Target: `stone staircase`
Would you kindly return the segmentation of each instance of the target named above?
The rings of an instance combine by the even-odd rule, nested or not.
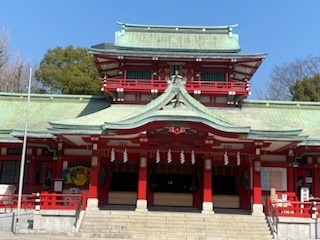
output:
[[[190,212],[174,212],[154,211],[142,212],[128,211],[100,210],[96,211],[87,211],[82,221],[79,231],[72,236],[81,237],[115,239],[133,239],[146,240],[159,239],[174,240],[178,239],[203,240],[211,239],[218,240],[244,239],[249,240],[257,239],[261,240],[268,239],[273,239],[272,235],[264,216],[256,216],[237,214],[224,214],[220,213],[212,214],[205,214]]]

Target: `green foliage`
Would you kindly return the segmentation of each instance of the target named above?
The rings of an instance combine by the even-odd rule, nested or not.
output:
[[[51,93],[76,94],[86,94],[95,95],[100,94],[100,89],[101,85],[96,68],[88,51],[84,48],[73,48],[73,46],[69,46],[65,48],[58,47],[54,49],[49,49],[40,63],[39,69],[35,73],[36,79],[44,85]]]
[[[295,101],[320,101],[320,76],[318,73],[316,76],[310,77],[305,78],[296,82],[296,84],[291,87],[290,91],[292,95],[292,100]]]

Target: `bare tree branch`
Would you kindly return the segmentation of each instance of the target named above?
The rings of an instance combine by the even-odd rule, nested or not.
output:
[[[0,70],[4,64],[5,65],[8,62],[9,58],[9,53],[10,37],[8,31],[4,28],[0,26]]]
[[[32,64],[27,62],[23,60],[20,53],[18,53],[14,56],[11,55],[10,48],[10,40],[8,31],[0,26],[0,92],[27,92],[28,88],[29,71]],[[33,90],[43,88],[40,83],[34,80],[31,88]]]
[[[310,55],[304,58],[297,59],[290,63],[284,63],[283,65],[277,66],[272,69],[270,82],[268,83],[267,90],[265,95],[265,99],[282,100],[292,100],[292,95],[290,91],[291,87],[295,85],[297,81],[306,78],[312,77],[320,73],[320,56],[314,56]]]

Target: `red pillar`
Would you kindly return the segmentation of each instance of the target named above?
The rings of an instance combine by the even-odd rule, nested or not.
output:
[[[62,178],[62,174],[63,160],[60,158],[57,159],[55,163],[56,163],[54,173],[54,177],[57,178]]]
[[[27,165],[29,160],[29,169],[28,182],[27,180],[28,185],[34,186],[35,182],[35,177],[33,177],[37,174],[35,174],[37,167],[37,163],[38,159],[37,157],[36,150],[34,147],[32,150],[32,154],[31,156],[27,156]]]
[[[294,183],[293,181],[295,191],[296,193],[296,197],[297,199],[299,195],[298,192],[297,187],[298,189],[297,182],[297,173],[298,175],[297,171],[297,167],[293,167],[293,177]]]
[[[139,172],[138,189],[138,199],[145,200],[146,200],[147,196],[147,173],[146,162],[146,158],[144,157],[143,156],[140,160]]]
[[[91,162],[90,174],[89,191],[88,197],[91,198],[97,198],[98,194],[97,189],[99,177],[99,170],[98,163],[99,159],[98,156],[94,155],[93,154]],[[96,161],[96,163],[94,164],[92,164],[92,163]]]
[[[293,160],[293,154],[288,153],[290,154],[287,157],[287,161],[288,165],[287,170],[287,191],[290,192],[295,192],[295,181],[294,172],[292,164]]]
[[[293,167],[289,164],[287,168],[287,191],[290,192],[295,192],[295,188],[294,183],[295,182],[294,178],[294,174]]]
[[[96,151],[93,151],[93,153],[91,159],[90,177],[89,188],[88,198],[87,205],[87,209],[91,209],[94,210],[98,209],[98,203],[99,205],[98,198],[98,188],[99,178],[100,170],[99,172],[100,161]]]
[[[257,171],[254,168],[253,175],[253,203],[256,204],[260,204],[262,203],[262,199],[261,182],[261,173]],[[255,164],[261,164],[258,160]]]
[[[312,193],[315,197],[319,197],[320,195],[320,190],[319,187],[320,189],[319,179],[320,181],[319,176],[319,169],[317,164],[315,164],[313,168],[313,193]]]
[[[58,142],[57,147],[58,148],[57,151],[55,158],[56,158],[54,162],[54,178],[61,178],[62,176],[63,161],[64,155],[64,147],[62,142]]]
[[[211,167],[212,162],[211,159],[206,159],[205,162],[204,167],[203,192],[203,201],[206,202],[212,202],[212,165]]]
[[[260,152],[260,148],[257,152],[255,162],[254,160],[252,175],[253,173],[253,185],[252,194],[253,199],[252,214],[257,215],[263,214],[262,196],[261,181],[261,169]]]
[[[205,161],[203,171],[203,197],[202,212],[206,212],[205,213],[209,212],[213,212],[213,206],[212,199],[213,201],[212,192],[212,160],[210,159],[205,159]]]
[[[147,157],[143,156],[140,157],[139,170],[138,189],[137,200],[136,211],[146,211],[147,209]]]

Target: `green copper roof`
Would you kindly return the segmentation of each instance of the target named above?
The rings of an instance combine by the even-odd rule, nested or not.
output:
[[[245,133],[249,132],[249,127],[245,127],[234,124],[227,120],[222,118],[196,100],[187,93],[181,81],[181,76],[175,76],[168,88],[163,94],[143,107],[139,106],[138,107],[132,106],[130,111],[121,111],[121,107],[117,104],[112,107],[101,111],[94,114],[75,119],[74,120],[53,122],[51,124],[53,128],[52,130],[57,129],[62,128],[64,132],[70,132],[75,133],[81,128],[86,131],[88,130],[99,131],[114,129],[128,129],[143,126],[143,125],[153,121],[186,121],[201,122],[219,130],[229,132],[240,132]],[[83,122],[91,122],[85,126],[84,126]]]
[[[108,105],[104,97],[81,96],[55,95],[32,94],[30,98],[29,110],[28,127],[29,135],[38,136],[49,137],[48,127],[50,127],[49,123],[50,121],[74,118],[95,112],[100,109],[104,108]],[[25,114],[27,98],[27,94],[22,94],[0,93],[0,107],[2,111],[0,115],[0,130],[4,133],[8,134],[11,133],[15,136],[23,136],[25,121]]]
[[[125,23],[121,22],[117,22],[117,24],[121,25],[123,29],[134,29],[142,31],[143,30],[150,30],[155,29],[158,31],[176,31],[177,27],[180,30],[190,32],[199,30],[203,31],[203,29],[207,30],[216,31],[224,31],[228,32],[233,30],[231,29],[238,26],[238,24],[229,25],[215,26],[195,26],[175,25],[167,25],[139,24]]]
[[[117,56],[134,56],[151,57],[174,58],[192,58],[215,59],[237,59],[246,58],[251,59],[260,58],[265,59],[268,53],[244,53],[218,52],[212,52],[208,51],[204,52],[198,51],[183,51],[173,50],[169,51],[168,49],[157,49],[157,51],[145,48],[137,49],[128,49],[118,48],[106,43],[100,44],[93,46],[88,51],[93,54],[105,54]]]
[[[51,122],[52,127],[51,131],[55,133],[81,133],[81,131],[98,134],[113,129],[128,129],[140,127],[150,122],[157,121],[187,121],[203,123],[215,129],[227,132],[242,133],[247,134],[247,139],[293,140],[296,141],[304,141],[313,131],[303,131],[305,124],[309,126],[308,122],[299,121],[300,124],[291,124],[295,121],[294,115],[290,115],[290,119],[283,125],[282,117],[275,114],[281,103],[275,103],[276,108],[272,107],[268,108],[259,102],[248,103],[242,108],[221,107],[207,108],[191,96],[184,88],[184,84],[179,75],[178,79],[173,77],[166,91],[160,96],[143,107],[139,106],[125,105],[117,104],[93,114],[66,121],[59,121]],[[305,114],[310,114],[304,109]]]
[[[134,60],[139,58],[145,59],[155,60],[166,64],[177,61],[181,62],[188,61],[195,62],[199,61],[204,62],[215,62],[226,67],[233,66],[234,75],[233,79],[237,81],[250,80],[253,75],[266,57],[267,53],[242,53],[240,48],[238,35],[233,33],[233,28],[238,25],[222,26],[174,26],[148,25],[119,23],[122,27],[121,31],[116,32],[114,44],[108,43],[97,44],[88,49],[92,55],[101,77],[106,76],[113,77],[119,75],[121,71],[120,66],[114,63],[113,59],[124,59],[122,63],[126,65],[126,61]]]
[[[232,29],[238,25],[222,26],[171,26],[149,25],[133,24],[119,23],[123,28],[115,34],[115,46],[122,48],[149,49],[187,50],[197,51],[201,50],[210,51],[239,52],[240,50],[238,35],[233,33]]]
[[[249,132],[250,128],[237,125],[228,120],[214,113],[214,112],[203,105],[198,101],[188,94],[184,87],[184,83],[181,76],[173,76],[165,93],[160,96],[142,108],[130,115],[127,115],[125,119],[114,122],[107,121],[103,127],[107,129],[123,129],[138,127],[149,122],[162,120],[163,121],[186,121],[201,122],[213,128],[228,132]]]
[[[165,93],[145,106],[122,104],[115,104],[109,105],[104,97],[56,95],[32,95],[29,107],[29,136],[38,137],[54,137],[54,133],[94,134],[98,134],[109,129],[134,127],[148,122],[161,120],[202,122],[211,127],[228,132],[242,132],[249,139],[259,139],[288,140],[299,141],[301,145],[320,145],[320,103],[298,102],[256,101],[249,100],[245,101],[242,107],[217,107],[207,108],[193,98],[179,86],[172,85]],[[18,141],[14,137],[22,136],[24,124],[24,115],[26,103],[26,94],[0,94],[0,106],[2,110],[0,117],[0,142]]]
[[[267,132],[276,136],[278,133],[279,137],[285,137],[285,135],[295,135],[300,132],[301,136],[308,136],[310,141],[312,139],[319,141],[320,139],[320,103],[310,102],[290,102],[268,101],[246,100],[245,101],[242,108],[216,108],[216,112],[223,117],[228,117],[231,119],[236,119],[238,118],[242,125],[247,125],[251,126],[251,134],[257,133],[261,136],[265,135]]]

